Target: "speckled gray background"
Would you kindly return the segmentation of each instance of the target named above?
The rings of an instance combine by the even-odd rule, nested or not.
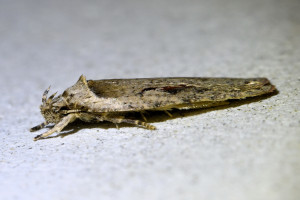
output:
[[[0,7],[0,141],[0,199],[40,199],[73,199],[118,199],[141,200],[167,199],[258,200],[295,200],[300,198],[300,100],[299,96],[300,70],[300,2],[296,0],[197,0],[155,0],[147,1],[139,0],[74,1],[60,0],[0,0]],[[179,76],[246,77],[267,76],[280,91],[278,95],[240,106],[214,110],[154,123],[158,130],[154,131],[125,126],[118,130],[108,124],[99,127],[90,125],[74,125],[75,133],[66,136],[33,142],[33,138],[37,133],[30,133],[27,129],[43,121],[38,109],[43,91],[51,84],[52,90],[61,92],[76,82],[82,73],[89,79]]]

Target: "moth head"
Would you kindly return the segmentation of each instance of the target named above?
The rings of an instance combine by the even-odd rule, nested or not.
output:
[[[50,85],[49,88],[44,91],[42,99],[42,104],[40,107],[41,113],[45,119],[47,123],[57,123],[60,119],[61,118],[59,113],[58,112],[56,107],[54,106],[53,105],[53,100],[57,92],[56,92],[53,94],[48,98],[47,99],[47,95],[50,89]]]

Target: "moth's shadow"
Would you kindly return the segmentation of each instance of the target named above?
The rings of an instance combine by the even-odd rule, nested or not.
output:
[[[145,122],[150,123],[163,122],[167,120],[197,115],[209,112],[214,111],[240,106],[242,105],[260,101],[266,99],[279,93],[278,91],[273,92],[273,93],[257,97],[254,97],[241,100],[234,100],[228,101],[231,103],[226,105],[208,108],[197,109],[189,110],[173,110],[168,112],[173,116],[171,117],[163,111],[148,111],[144,113],[144,115],[148,121]],[[109,122],[93,123],[87,123],[77,120],[75,122],[69,125],[59,134],[54,136],[50,136],[44,139],[50,138],[63,137],[68,135],[73,134],[77,132],[82,129],[103,129],[118,128],[120,129],[124,127],[135,127],[135,125],[122,123],[117,125]],[[140,121],[145,121],[142,116],[140,112],[135,112],[128,115],[127,117],[133,119],[142,120]],[[54,126],[46,126],[51,128]]]

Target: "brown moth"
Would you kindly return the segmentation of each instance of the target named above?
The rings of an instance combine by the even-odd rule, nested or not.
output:
[[[30,129],[32,131],[38,130],[51,123],[55,124],[53,128],[42,134],[35,137],[34,140],[42,139],[56,132],[59,132],[70,123],[77,119],[87,122],[97,122],[108,121],[116,124],[121,123],[127,123],[153,130],[156,127],[143,121],[126,118],[126,114],[130,112],[140,112],[145,120],[145,118],[142,113],[145,111],[164,111],[169,114],[168,110],[177,109],[193,109],[204,108],[228,104],[228,100],[241,99],[257,96],[273,92],[277,89],[265,78],[249,78],[245,79],[239,78],[191,78],[187,77],[169,78],[157,78],[123,79],[87,80],[82,74],[76,84],[67,89],[60,95],[55,97],[56,93],[47,98],[50,87],[45,91],[42,98],[41,113],[45,119],[43,123]]]

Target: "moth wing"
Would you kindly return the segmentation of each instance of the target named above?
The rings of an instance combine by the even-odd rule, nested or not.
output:
[[[90,80],[86,82],[87,87],[94,95],[96,99],[94,101],[92,105],[88,105],[91,111],[96,112],[118,112],[131,111],[154,110],[168,110],[174,108],[185,109],[198,107],[217,104],[230,99],[242,99],[248,97],[256,96],[271,92],[276,88],[265,78],[242,79],[230,78],[193,78],[185,77],[183,78],[157,78],[135,79],[119,79],[97,80]]]

